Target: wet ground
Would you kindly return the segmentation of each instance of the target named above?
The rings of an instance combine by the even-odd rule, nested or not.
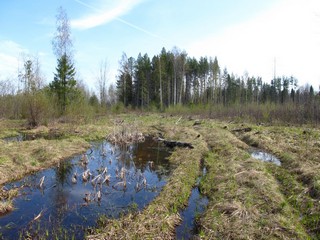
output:
[[[20,142],[25,140],[24,137],[24,135],[22,134],[20,134],[16,136],[6,137],[1,140],[3,140],[8,143],[9,142]]]
[[[88,227],[94,227],[100,215],[105,215],[110,218],[116,218],[129,211],[141,209],[157,196],[165,184],[171,168],[167,159],[170,151],[150,138],[146,138],[146,142],[121,147],[112,145],[107,142],[94,143],[85,155],[79,155],[70,160],[61,162],[58,167],[48,169],[26,177],[20,181],[7,184],[4,188],[22,187],[18,197],[13,200],[15,210],[0,217],[0,239],[16,239],[29,236],[33,239],[41,236],[45,238],[53,238],[82,239]]]
[[[8,143],[9,142],[17,142],[26,141],[30,141],[41,138],[48,140],[61,139],[65,138],[65,136],[63,134],[55,132],[50,132],[45,134],[41,133],[34,134],[32,133],[19,133],[18,135],[14,136],[6,137],[1,140],[3,140]]]

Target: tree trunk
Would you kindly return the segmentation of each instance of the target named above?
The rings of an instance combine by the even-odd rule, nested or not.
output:
[[[159,71],[160,85],[160,107],[161,111],[163,109],[163,105],[162,92],[162,86],[161,71],[161,59],[159,56]]]

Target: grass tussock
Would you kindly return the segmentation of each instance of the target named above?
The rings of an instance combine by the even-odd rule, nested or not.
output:
[[[13,210],[14,208],[12,199],[18,195],[18,189],[16,188],[14,188],[10,190],[4,189],[6,188],[1,188],[0,191],[0,216],[3,214],[7,213]]]
[[[0,200],[0,215],[4,214],[13,210],[13,204],[11,200]]]
[[[277,181],[267,170],[265,164],[256,160],[251,158],[243,149],[242,143],[237,144],[238,140],[229,132],[213,126],[211,130],[203,129],[201,131],[212,150],[205,160],[208,170],[207,174],[201,183],[201,191],[208,196],[210,200],[209,207],[200,221],[200,236],[206,239],[308,239],[308,236],[299,221],[299,217],[288,203],[279,189]]]

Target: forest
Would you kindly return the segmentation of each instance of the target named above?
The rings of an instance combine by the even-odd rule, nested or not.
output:
[[[117,92],[118,100],[126,107],[131,107],[141,109],[153,109],[164,110],[171,107],[180,106],[203,109],[203,105],[207,109],[214,115],[214,110],[229,109],[238,109],[241,111],[236,111],[232,116],[241,116],[245,114],[249,115],[257,111],[263,114],[271,116],[267,119],[262,119],[257,116],[260,120],[268,121],[274,119],[287,121],[286,116],[290,116],[295,115],[297,123],[313,122],[317,123],[319,119],[319,94],[315,92],[314,87],[307,84],[303,87],[298,87],[298,80],[291,76],[275,77],[268,83],[263,81],[261,77],[250,76],[246,74],[240,77],[228,72],[226,68],[222,70],[219,65],[217,57],[213,58],[204,56],[197,59],[193,57],[189,57],[185,51],[181,51],[176,47],[171,51],[167,51],[163,48],[160,55],[153,56],[151,61],[148,54],[138,55],[137,59],[128,58],[124,52],[119,65],[119,74],[117,80]],[[268,111],[271,107],[273,111]]]

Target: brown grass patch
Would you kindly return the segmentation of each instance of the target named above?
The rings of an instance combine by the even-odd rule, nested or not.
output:
[[[20,178],[26,174],[43,169],[44,169],[56,164],[62,160],[84,151],[91,146],[85,141],[78,138],[70,138],[72,139],[56,140],[48,140],[40,139],[32,141],[16,142],[11,142],[0,146],[0,159],[3,159],[0,163],[0,185],[6,182]]]

